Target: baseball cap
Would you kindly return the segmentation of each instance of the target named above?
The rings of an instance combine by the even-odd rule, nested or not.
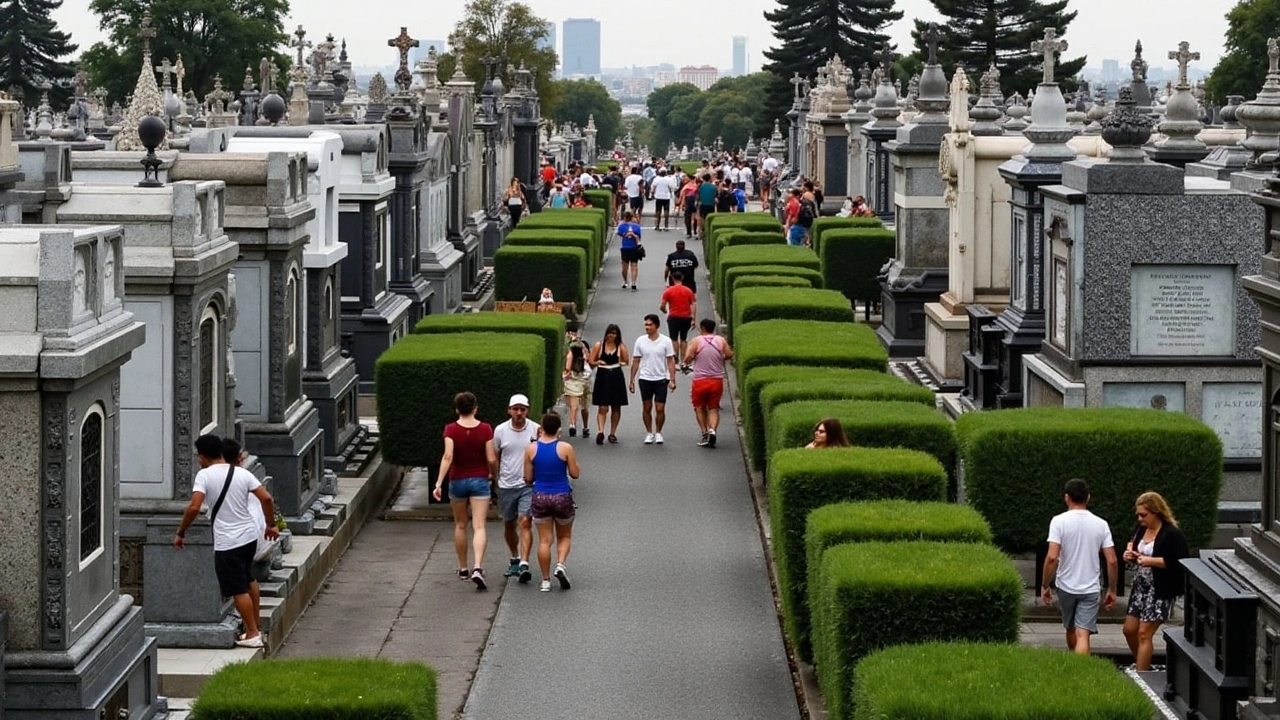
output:
[[[516,394],[511,397],[508,405],[509,407],[518,406],[522,406],[528,408],[530,405],[528,398],[523,394]]]

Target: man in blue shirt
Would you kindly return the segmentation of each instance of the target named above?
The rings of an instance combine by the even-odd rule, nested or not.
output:
[[[623,222],[619,223],[616,234],[620,239],[620,243],[622,267],[623,289],[629,286],[632,291],[637,291],[636,279],[638,274],[638,262],[641,257],[641,225],[634,221],[635,216],[628,210],[623,215]]]

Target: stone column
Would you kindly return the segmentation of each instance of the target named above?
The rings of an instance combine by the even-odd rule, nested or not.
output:
[[[865,63],[861,69],[861,76],[858,88],[854,92],[854,106],[842,116],[847,131],[846,184],[847,195],[854,197],[861,195],[865,198],[867,193],[867,175],[866,145],[861,129],[874,118],[871,114],[873,106],[871,101],[875,94],[870,85],[871,69]]]

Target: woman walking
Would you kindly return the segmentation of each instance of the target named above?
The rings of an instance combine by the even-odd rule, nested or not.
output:
[[[526,199],[522,184],[519,179],[513,177],[509,186],[505,192],[503,200],[511,220],[511,228],[516,228],[525,209]]]
[[[591,436],[588,405],[591,397],[591,368],[587,361],[588,349],[585,343],[579,337],[575,323],[569,331],[570,335],[562,377],[564,385],[564,398],[568,409],[569,429],[569,436],[573,438],[576,434],[575,421],[581,413],[582,427],[582,436],[587,439]]]
[[[538,439],[527,448],[525,454],[525,479],[534,489],[530,515],[538,533],[537,557],[543,579],[539,591],[549,592],[551,588],[551,546],[555,542],[557,558],[554,575],[563,591],[571,588],[565,565],[571,548],[572,526],[577,511],[573,501],[571,480],[579,479],[580,470],[574,449],[570,444],[560,442],[558,435],[561,427],[561,418],[555,412],[542,415]]]
[[[596,376],[592,394],[597,411],[597,428],[596,445],[602,445],[605,439],[604,427],[606,416],[612,411],[608,441],[612,444],[617,443],[617,431],[621,417],[621,408],[629,403],[624,368],[630,365],[630,356],[621,338],[620,327],[616,324],[608,324],[603,340],[594,344],[589,361],[591,366],[596,367]]]
[[[845,435],[841,422],[836,418],[826,418],[815,425],[813,433],[814,438],[812,442],[807,445],[806,449],[841,447],[849,447],[850,443]]]
[[[477,399],[472,392],[462,392],[455,396],[454,408],[459,419],[446,425],[444,433],[445,448],[432,497],[440,501],[446,476],[449,481],[448,493],[454,521],[454,542],[459,564],[459,578],[464,581],[470,579],[480,591],[487,588],[482,564],[487,541],[485,524],[490,501],[490,484],[497,457],[494,449],[492,426],[475,418],[478,407]],[[474,565],[469,572],[467,563],[467,538],[468,510],[471,516]]]
[[[1134,656],[1137,671],[1150,670],[1154,635],[1161,624],[1169,619],[1177,599],[1183,590],[1183,572],[1180,560],[1189,556],[1187,541],[1165,499],[1157,492],[1146,492],[1137,497],[1135,510],[1138,522],[1134,534],[1123,555],[1125,561],[1136,567],[1123,629],[1123,633]]]

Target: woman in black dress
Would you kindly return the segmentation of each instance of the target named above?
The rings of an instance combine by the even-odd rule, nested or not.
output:
[[[1124,560],[1136,567],[1123,632],[1135,659],[1137,671],[1150,670],[1154,635],[1161,624],[1169,618],[1178,597],[1183,592],[1183,572],[1180,560],[1189,556],[1187,541],[1165,499],[1156,492],[1145,492],[1135,502],[1138,522],[1132,540],[1125,546]]]
[[[630,364],[629,352],[621,339],[620,327],[614,323],[606,327],[603,339],[593,346],[589,360],[590,365],[597,369],[592,395],[597,409],[597,429],[596,444],[603,444],[605,437],[604,427],[606,416],[611,409],[610,430],[607,439],[612,444],[617,442],[617,431],[621,417],[621,408],[628,404],[627,389],[624,369]]]

